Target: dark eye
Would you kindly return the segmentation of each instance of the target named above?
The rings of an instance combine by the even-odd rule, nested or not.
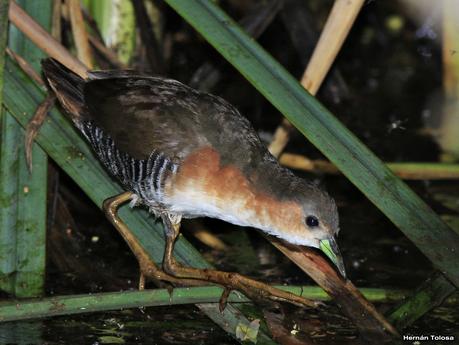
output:
[[[314,216],[307,216],[306,219],[306,224],[311,228],[319,226],[319,220]]]

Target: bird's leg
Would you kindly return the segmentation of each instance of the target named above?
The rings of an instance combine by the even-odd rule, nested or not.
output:
[[[179,234],[180,226],[180,219],[174,219],[168,214],[163,214],[162,217],[165,227],[166,239],[166,245],[163,262],[163,268],[165,272],[178,278],[203,280],[224,286],[225,289],[220,302],[220,307],[224,308],[230,290],[239,290],[251,299],[258,299],[263,298],[278,301],[288,302],[301,307],[316,307],[322,304],[273,287],[244,276],[240,274],[207,269],[199,269],[190,267],[186,267],[177,262],[173,256],[173,252],[174,244]]]
[[[161,282],[164,281],[174,284],[199,285],[204,285],[200,282],[195,280],[189,280],[179,279],[164,272],[150,259],[147,253],[136,238],[132,234],[127,226],[116,213],[121,205],[130,201],[134,194],[131,192],[125,192],[114,197],[105,200],[103,204],[103,208],[108,219],[118,231],[129,246],[131,250],[136,257],[139,264],[141,274],[139,284],[139,288],[143,289],[144,283],[146,277],[153,280],[157,285],[161,286]]]

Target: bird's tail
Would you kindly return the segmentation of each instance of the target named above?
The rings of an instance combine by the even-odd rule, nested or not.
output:
[[[49,85],[56,95],[63,108],[70,116],[73,122],[77,123],[78,125],[84,116],[84,102],[83,87],[85,80],[56,60],[52,58],[48,58],[41,61],[44,76],[45,76]]]

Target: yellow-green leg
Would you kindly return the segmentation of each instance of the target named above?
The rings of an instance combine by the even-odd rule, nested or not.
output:
[[[103,208],[108,219],[118,231],[129,246],[131,250],[136,257],[139,264],[140,270],[139,289],[143,289],[145,284],[145,278],[153,280],[157,285],[161,286],[161,282],[168,282],[177,285],[203,285],[203,282],[195,280],[180,279],[166,273],[162,270],[149,258],[148,254],[133,235],[127,226],[119,217],[117,213],[120,206],[128,202],[130,202],[134,194],[131,192],[124,192],[124,193],[108,199],[104,201]]]

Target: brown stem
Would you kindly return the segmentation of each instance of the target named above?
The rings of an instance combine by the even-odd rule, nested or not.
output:
[[[93,68],[93,63],[91,47],[90,48],[88,37],[82,12],[80,5],[80,0],[67,0],[67,4],[69,9],[71,25],[72,29],[73,36],[75,43],[78,58],[87,66],[91,69]]]
[[[336,0],[311,58],[300,82],[306,90],[313,95],[315,95],[327,74],[352,26],[358,13],[365,0]],[[276,129],[273,140],[269,146],[270,152],[276,157],[278,157],[287,144],[290,136],[288,131],[284,130],[288,125],[288,121],[284,119],[281,125]]]
[[[86,66],[70,54],[66,48],[64,47],[38,24],[19,6],[14,1],[10,1],[9,16],[11,22],[35,44],[48,55],[58,60],[70,69],[85,79],[88,71]]]
[[[369,332],[379,334],[383,338],[386,331],[393,335],[398,336],[398,332],[376,309],[349,280],[344,280],[323,256],[311,248],[295,246],[288,244],[276,239],[270,239],[274,246],[276,247],[306,273],[331,296],[333,297],[337,304],[341,306],[344,313],[353,321],[357,328],[364,332]]]
[[[53,2],[53,6],[52,19],[51,32],[52,36],[59,42],[61,42],[61,18],[62,4],[61,0],[56,0],[54,1]]]
[[[459,179],[459,165],[455,164],[428,162],[416,162],[392,163],[386,163],[389,169],[400,178],[408,180],[436,180]],[[323,173],[337,175],[342,173],[331,162],[324,160],[312,160],[304,156],[290,153],[284,153],[279,157],[279,162],[283,165],[290,168],[300,170],[318,173]]]

